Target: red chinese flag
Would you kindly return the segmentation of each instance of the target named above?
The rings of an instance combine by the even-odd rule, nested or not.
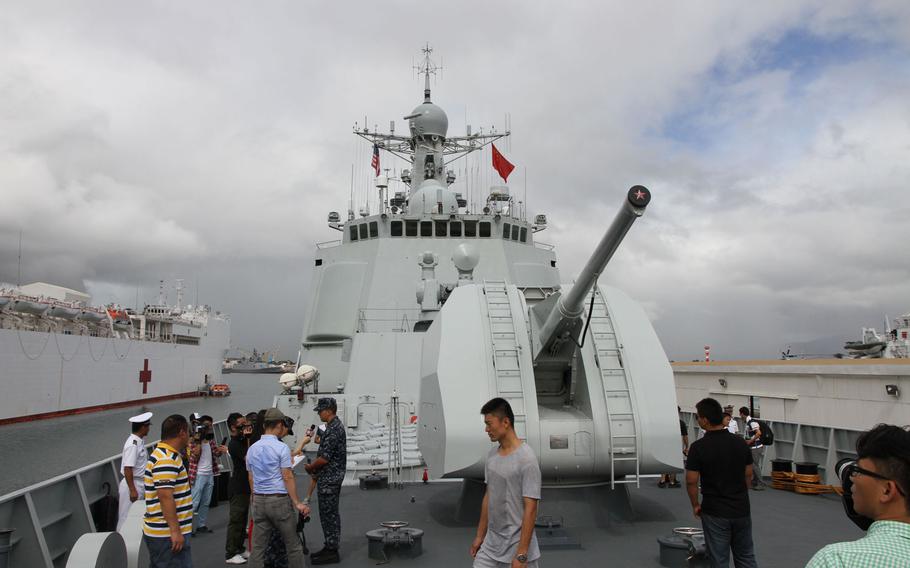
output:
[[[498,150],[493,143],[492,148],[492,164],[494,169],[496,169],[500,176],[507,182],[507,178],[514,169],[514,165],[509,162]]]

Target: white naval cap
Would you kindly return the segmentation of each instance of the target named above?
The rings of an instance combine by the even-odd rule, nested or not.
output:
[[[153,412],[146,412],[129,418],[129,422],[139,424],[149,422],[153,416]]]

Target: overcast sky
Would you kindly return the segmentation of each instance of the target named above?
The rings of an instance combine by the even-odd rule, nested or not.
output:
[[[427,41],[444,70],[434,83],[434,101],[448,111],[451,134],[463,134],[466,126],[504,129],[508,112],[513,133],[507,155],[518,167],[510,180],[514,191],[526,191],[531,213],[547,213],[551,226],[539,239],[556,244],[564,281],[571,281],[614,213],[627,187],[640,182],[653,190],[653,202],[615,256],[607,277],[645,305],[671,359],[696,359],[709,343],[716,358],[774,356],[789,343],[834,336],[836,343],[858,337],[862,325],[881,327],[883,316],[910,312],[910,63],[910,5],[906,1],[666,2],[336,2],[154,1],[0,2],[0,281],[16,282],[19,230],[23,233],[22,281],[49,281],[87,290],[100,302],[154,301],[159,279],[185,278],[189,297],[232,314],[233,345],[280,349],[283,357],[296,358],[315,242],[338,238],[324,223],[328,210],[346,211],[354,162],[359,195],[369,195],[369,146],[350,134],[355,122],[407,130],[402,117],[421,101],[422,84],[410,67]],[[485,160],[475,182],[492,179]],[[383,165],[402,167],[386,156]]]

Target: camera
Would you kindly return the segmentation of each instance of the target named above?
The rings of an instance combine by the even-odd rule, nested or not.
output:
[[[852,492],[853,481],[852,476],[858,465],[856,460],[852,458],[846,458],[839,461],[835,467],[835,473],[840,480],[843,488],[842,500],[846,514],[851,521],[864,531],[868,530],[874,520],[860,514],[855,510]]]
[[[293,426],[295,422],[295,420],[289,417],[285,416],[283,420],[283,422],[287,429],[289,435],[294,435],[293,430]]]

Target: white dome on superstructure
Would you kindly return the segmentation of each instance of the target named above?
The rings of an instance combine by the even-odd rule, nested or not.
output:
[[[447,116],[443,109],[431,102],[424,102],[415,108],[410,115],[409,123],[410,131],[412,136],[437,136],[445,138],[447,134],[448,122]]]
[[[454,191],[441,183],[435,179],[428,179],[423,181],[419,188],[410,195],[408,203],[408,210],[412,213],[439,213],[443,214],[458,213],[458,207],[457,198]],[[440,202],[442,206],[441,212],[439,206]]]

